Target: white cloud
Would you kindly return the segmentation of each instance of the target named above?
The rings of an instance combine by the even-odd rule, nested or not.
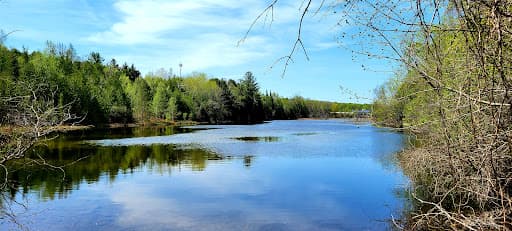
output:
[[[210,0],[188,1],[136,0],[138,1],[119,1],[114,4],[115,9],[119,11],[122,16],[122,20],[116,23],[107,31],[97,33],[88,37],[89,41],[107,43],[133,45],[138,44],[152,44],[156,42],[165,42],[168,38],[167,34],[176,35],[190,35],[199,34],[204,32],[221,31],[225,33],[233,33],[237,32],[242,28],[247,27],[254,8],[244,6],[238,1],[218,1]],[[259,1],[253,1],[247,5],[254,5]]]
[[[136,63],[144,71],[153,70],[160,67],[168,67],[182,62],[187,70],[205,71],[209,68],[234,66],[265,59],[275,59],[287,53],[296,32],[298,20],[300,16],[300,2],[290,1],[284,1],[274,9],[274,20],[271,28],[264,26],[263,22],[256,25],[246,41],[237,47],[237,42],[242,38],[252,22],[268,3],[260,0],[198,0],[194,1],[186,0],[173,1],[155,0],[140,0],[122,1],[114,2],[114,7],[120,15],[120,20],[111,25],[110,29],[92,34],[84,39],[89,42],[120,48],[137,46],[142,54],[113,54],[116,58],[125,57],[124,61]],[[313,49],[325,49],[333,46],[326,46],[331,40],[325,42],[325,34],[314,30],[319,21],[311,21],[312,25],[307,28],[306,32]]]

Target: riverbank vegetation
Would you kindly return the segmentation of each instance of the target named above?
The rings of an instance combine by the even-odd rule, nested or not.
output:
[[[392,44],[390,39],[388,45],[396,50],[401,65],[395,77],[376,90],[376,99],[374,103],[374,119],[381,124],[405,129],[415,138],[414,147],[399,154],[401,166],[412,182],[411,196],[417,207],[408,215],[404,227],[410,229],[512,230],[512,17],[512,1],[414,1],[392,1],[384,4],[387,8],[377,11],[376,16],[399,23],[391,34],[401,34],[400,46]],[[384,27],[375,23],[372,32],[381,33],[381,38],[390,38]],[[393,14],[408,6],[412,13]]]

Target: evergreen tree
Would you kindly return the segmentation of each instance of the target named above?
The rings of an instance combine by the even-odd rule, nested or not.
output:
[[[252,72],[246,72],[244,79],[240,83],[240,90],[242,102],[243,111],[242,112],[244,117],[243,120],[248,123],[258,122],[262,120],[262,113],[257,109],[262,109],[261,98],[259,92],[259,87]]]

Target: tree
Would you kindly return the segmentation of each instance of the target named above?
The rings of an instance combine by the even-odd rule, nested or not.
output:
[[[216,80],[209,80],[205,73],[193,73],[192,76],[183,79],[184,97],[182,98],[187,104],[190,111],[189,118],[191,114],[191,118],[200,121],[209,121],[208,115],[205,109],[207,107],[209,99],[215,102],[220,102],[221,93],[221,89],[217,85]]]
[[[104,107],[102,110],[106,113],[108,118],[108,122],[113,123],[126,123],[131,121],[132,115],[130,101],[127,95],[122,86],[120,79],[120,72],[113,72],[111,76],[106,75],[104,79],[103,78],[104,83],[103,84],[104,86],[101,92],[102,100]]]
[[[244,116],[244,121],[250,123],[261,121],[262,119],[261,109],[262,109],[261,97],[259,93],[259,88],[253,75],[252,72],[246,72],[244,78],[240,82],[240,91],[242,107],[242,112]]]
[[[121,69],[126,76],[128,76],[131,81],[135,81],[135,79],[139,78],[141,73],[135,67],[133,63],[131,66],[126,65],[128,64],[126,63],[124,63],[121,68]]]
[[[169,104],[169,101],[167,95],[167,90],[163,82],[160,82],[157,87],[151,104],[153,115],[157,118],[164,118],[167,105]]]
[[[149,115],[149,107],[148,103],[150,98],[149,90],[150,91],[149,87],[144,79],[140,78],[137,78],[131,87],[131,92],[130,96],[132,104],[134,118],[139,122],[144,122],[148,119]]]
[[[5,32],[2,30],[0,30],[0,45],[3,46],[7,37],[7,33],[6,35]]]
[[[218,79],[216,80],[217,84],[221,90],[221,94],[220,98],[221,102],[221,108],[222,112],[221,113],[224,118],[232,121],[236,120],[233,116],[236,112],[235,97],[228,86],[228,83],[223,79]]]
[[[102,64],[104,60],[98,52],[91,52],[89,56],[88,61],[96,65],[101,64]]]
[[[166,119],[170,121],[175,121],[176,115],[178,111],[177,109],[177,105],[176,98],[171,96],[168,101],[166,111]]]
[[[290,100],[291,102],[291,109],[290,107],[291,112],[290,113],[292,114],[293,118],[308,118],[309,116],[309,110],[304,99],[305,98],[303,98],[299,96],[295,96]]]
[[[169,68],[169,70],[165,70],[164,68],[160,68],[155,71],[154,76],[159,77],[165,79],[169,79],[173,77],[174,76],[172,68]]]
[[[221,105],[216,101],[210,99],[205,102],[202,102],[199,107],[199,111],[198,116],[201,121],[206,121],[213,124],[216,124],[224,120],[224,117],[221,109]]]

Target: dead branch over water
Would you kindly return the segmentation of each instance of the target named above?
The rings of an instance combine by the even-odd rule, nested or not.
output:
[[[8,177],[9,171],[5,164],[11,160],[23,158],[27,150],[29,149],[42,138],[57,130],[57,126],[69,121],[79,122],[79,118],[70,113],[71,104],[60,105],[56,101],[57,97],[55,95],[58,89],[53,89],[46,84],[35,81],[31,83],[24,83],[23,86],[25,94],[12,96],[7,98],[2,98],[1,102],[7,110],[0,123],[2,131],[0,131],[0,166],[2,170],[1,176],[4,178],[0,182],[0,189],[4,189],[8,187]]]

